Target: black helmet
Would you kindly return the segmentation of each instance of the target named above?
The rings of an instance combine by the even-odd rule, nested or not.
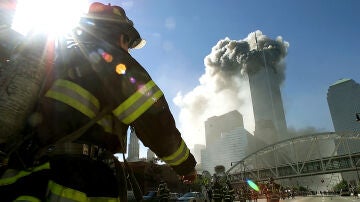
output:
[[[126,15],[124,9],[118,6],[107,5],[97,2],[95,2],[90,5],[88,12],[83,20],[86,24],[92,26],[97,29],[103,32],[105,31],[112,32],[120,31],[125,34],[129,37],[129,48],[134,48],[136,49],[141,48],[146,44],[145,40],[143,40],[138,32],[135,28],[133,23]]]

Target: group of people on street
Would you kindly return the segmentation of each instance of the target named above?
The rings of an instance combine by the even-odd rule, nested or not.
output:
[[[223,202],[221,201],[227,202],[231,202],[235,200],[235,192],[229,180],[227,180],[224,182],[221,181],[219,177],[215,176],[217,175],[215,173],[214,176],[210,185],[206,186],[206,195],[209,201],[218,202]]]

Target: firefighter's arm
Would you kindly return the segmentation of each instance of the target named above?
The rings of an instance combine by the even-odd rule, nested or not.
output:
[[[144,68],[135,60],[128,55],[122,60],[127,68],[125,74],[121,75],[117,75],[119,79],[115,78],[120,83],[116,86],[121,86],[121,89],[117,89],[113,94],[123,95],[127,99],[123,100],[119,99],[120,104],[112,113],[125,124],[133,126],[136,134],[143,144],[150,149],[163,161],[173,168],[180,176],[184,176],[184,179],[189,180],[193,179],[193,174],[195,170],[196,161],[183,139],[175,124],[175,122],[163,93]]]
[[[176,127],[175,122],[165,99],[163,96],[152,105],[144,114],[134,121],[133,125],[135,128],[136,133],[145,146],[149,147],[159,158],[173,168],[183,179],[190,182],[194,180],[196,176],[195,168],[196,162],[188,147],[182,138],[180,133]]]

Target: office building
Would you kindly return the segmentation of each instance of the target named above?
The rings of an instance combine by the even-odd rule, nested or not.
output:
[[[356,121],[356,113],[360,113],[360,85],[351,79],[341,79],[336,82],[329,87],[327,95],[327,99],[331,116],[335,131],[341,135],[345,135],[349,134],[358,133],[360,132],[360,123]]]
[[[139,159],[139,148],[140,150],[139,140],[134,130],[131,130],[130,135],[128,155],[128,161],[138,161]]]
[[[208,118],[205,122],[205,131],[206,147],[208,147],[215,143],[219,138],[220,140],[221,133],[229,132],[231,130],[237,127],[244,127],[242,115],[236,110],[235,110],[220,116],[216,116]]]
[[[227,132],[221,133],[220,138],[212,145],[203,150],[201,154],[201,160],[202,170],[207,170],[212,174],[215,172],[214,167],[218,165],[223,165],[227,171],[231,167],[233,163],[238,161],[245,157],[247,153],[246,149],[248,145],[249,140],[247,140],[253,136],[242,127],[237,127]]]
[[[360,133],[360,123],[356,121],[356,113],[360,113],[360,85],[351,79],[340,79],[330,86],[328,90],[327,97],[328,104],[334,128],[336,133],[343,136],[355,136]],[[345,144],[340,144],[337,150],[338,155],[348,154],[348,152],[355,153],[360,152],[360,148],[357,141],[350,141]],[[349,172],[347,173],[342,173],[342,177],[349,182],[353,181],[357,181],[358,177],[358,173],[354,172]],[[354,182],[351,184],[355,184]]]
[[[155,153],[149,149],[147,149],[147,159],[146,157],[147,161],[151,161],[155,159],[156,157]]]
[[[223,165],[226,169],[230,168],[232,163],[240,160],[250,153],[257,149],[258,141],[244,128],[242,116],[236,109],[220,116],[215,116],[208,119],[205,123],[205,129],[206,145],[205,149],[201,149],[201,166],[202,170],[206,170],[213,174],[214,172],[214,167],[218,165]]]
[[[195,144],[193,149],[191,149],[191,153],[193,154],[195,159],[196,159],[197,163],[201,163],[201,151],[205,149],[205,145],[199,144]]]
[[[258,137],[262,139],[269,144],[282,140],[287,139],[287,128],[285,116],[281,94],[279,76],[274,68],[268,65],[264,67],[259,67],[258,71],[254,73],[249,73],[248,76],[254,115],[255,127],[254,136]]]

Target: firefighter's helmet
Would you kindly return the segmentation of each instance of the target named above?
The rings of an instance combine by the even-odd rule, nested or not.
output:
[[[93,26],[98,27],[98,29],[103,31],[107,30],[110,32],[114,32],[114,30],[121,30],[122,33],[126,34],[129,38],[129,48],[133,48],[137,49],[141,48],[146,44],[145,40],[143,40],[138,32],[135,28],[133,22],[127,17],[125,12],[123,8],[119,6],[110,5],[110,4],[106,5],[98,2],[95,2],[90,5],[88,12],[85,17],[89,21],[88,24],[92,24]]]

